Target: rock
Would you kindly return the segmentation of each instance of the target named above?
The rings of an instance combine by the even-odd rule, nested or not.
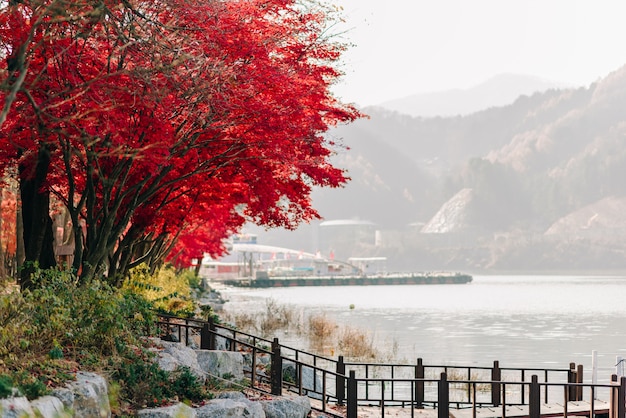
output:
[[[172,342],[180,342],[177,335],[173,333],[170,333],[170,334],[163,336],[162,339],[163,341]]]
[[[13,398],[0,399],[0,418],[16,418],[31,417],[35,416],[32,408],[29,402],[26,397],[11,397]]]
[[[229,392],[223,392],[219,393],[216,397],[216,399],[229,399],[238,400],[247,399],[245,394],[241,392],[231,391],[227,391]]]
[[[43,418],[68,418],[72,416],[71,410],[66,407],[58,397],[52,396],[44,396],[31,401],[31,406],[36,416]]]
[[[196,418],[196,410],[190,407],[183,403],[177,403],[177,404],[165,407],[144,409],[137,411],[137,417],[146,418]]]
[[[201,379],[205,379],[205,374],[199,365],[196,353],[193,349],[184,345],[185,344],[161,341],[157,345],[158,363],[161,368],[168,371],[172,371],[180,367],[188,367],[192,373]]]
[[[302,376],[302,388],[309,397],[316,399],[322,399],[321,392],[323,388],[320,376],[314,373],[314,369],[311,367],[304,366],[301,368]],[[285,362],[283,365],[283,381],[290,382],[296,386],[298,383],[298,377],[296,373],[296,368],[294,363],[289,363]]]
[[[215,399],[210,401],[205,405],[196,410],[197,418],[236,418],[240,417],[259,418],[266,418],[263,407],[260,403],[250,401],[246,399]]]
[[[172,372],[176,370],[180,366],[180,362],[173,356],[167,353],[163,352],[158,352],[157,363],[160,369],[166,371]]]
[[[232,334],[230,331],[222,329],[218,329],[217,334],[215,340],[215,350],[230,351],[230,346],[231,342],[230,338],[232,338]]]
[[[107,382],[103,377],[94,373],[82,372],[78,372],[76,376],[77,380],[75,382],[71,382],[67,385],[72,391],[74,395],[74,401],[71,409],[74,413],[74,417],[81,418],[110,417],[111,413],[108,395]]]
[[[209,375],[216,376],[220,378],[225,378],[229,380],[241,380],[244,378],[243,369],[243,355],[238,352],[219,351],[209,350],[196,350],[197,362],[201,370]]]
[[[74,400],[74,394],[72,390],[68,388],[57,388],[52,391],[51,395],[57,398],[61,401],[63,405],[66,410],[70,410],[73,408]]]
[[[305,396],[297,396],[295,397],[284,397],[272,400],[268,400],[260,401],[265,412],[265,418],[305,418],[309,415],[311,408],[309,399]]]

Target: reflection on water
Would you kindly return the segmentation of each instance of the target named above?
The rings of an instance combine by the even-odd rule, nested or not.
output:
[[[396,345],[398,360],[414,361],[419,356],[428,364],[490,365],[495,360],[499,360],[502,367],[568,367],[570,362],[584,365],[587,372],[591,366],[591,351],[598,350],[599,380],[607,380],[614,369],[616,355],[626,357],[626,337],[624,333],[626,322],[626,277],[557,276],[476,276],[470,285],[365,286],[361,287],[313,287],[262,289],[231,289],[225,292],[231,302],[228,310],[246,300],[259,303],[268,298],[302,307],[309,312],[323,312],[338,323],[369,330],[378,345]]]

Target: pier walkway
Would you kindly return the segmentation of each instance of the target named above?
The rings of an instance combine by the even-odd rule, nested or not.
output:
[[[455,418],[528,417],[532,418],[585,416],[589,417],[626,418],[626,377],[618,378],[614,375],[605,383],[583,383],[583,366],[572,363],[566,368],[516,368],[502,367],[497,360],[485,367],[469,366],[425,365],[421,358],[412,364],[346,362],[342,355],[335,358],[324,357],[280,344],[278,339],[269,340],[209,321],[179,318],[159,315],[158,328],[150,335],[165,335],[178,334],[178,340],[188,345],[193,344],[203,349],[239,351],[244,355],[246,377],[250,390],[277,396],[295,394],[310,397],[312,408],[324,416],[354,418],[398,417]]]

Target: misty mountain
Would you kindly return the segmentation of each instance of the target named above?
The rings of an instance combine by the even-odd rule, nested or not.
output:
[[[568,87],[563,83],[553,82],[536,77],[514,74],[500,74],[476,86],[466,89],[456,89],[417,94],[381,103],[379,106],[386,109],[409,115],[426,117],[467,115],[493,107],[499,107],[511,104],[519,97],[523,95],[531,95],[537,92]]]
[[[338,257],[361,256],[386,256],[389,269],[496,271],[626,271],[626,127],[626,66],[588,87],[553,89],[521,96],[506,106],[492,107],[464,116],[444,117],[415,117],[376,107],[363,109],[371,117],[332,130],[331,135],[348,147],[336,156],[335,164],[346,169],[352,180],[345,188],[334,190],[316,190],[313,196],[314,205],[325,220],[358,219],[375,222],[381,238],[375,246],[357,243],[334,250]],[[290,233],[288,243],[308,251],[327,250],[318,246],[316,225],[307,225],[306,234]],[[279,245],[272,236],[266,235],[265,242]]]

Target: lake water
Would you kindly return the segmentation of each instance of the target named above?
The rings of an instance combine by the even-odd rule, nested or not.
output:
[[[568,368],[570,362],[584,365],[586,376],[591,368],[593,350],[597,351],[598,381],[608,381],[615,368],[616,356],[626,357],[626,277],[609,276],[474,276],[473,283],[464,285],[362,286],[342,287],[306,287],[263,289],[226,289],[221,291],[229,301],[224,308],[231,310],[243,309],[248,304],[261,304],[270,299],[311,312],[323,313],[336,322],[367,331],[377,346],[394,346],[397,359],[414,362],[419,356],[428,364],[489,366],[497,359],[502,367]]]

